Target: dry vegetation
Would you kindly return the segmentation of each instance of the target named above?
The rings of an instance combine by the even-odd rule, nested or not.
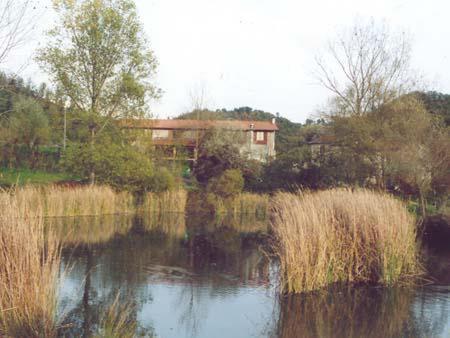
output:
[[[94,338],[101,338],[105,337],[112,338],[132,338],[136,336],[135,334],[137,326],[136,320],[133,317],[133,306],[130,304],[121,304],[120,294],[117,295],[113,302],[111,303],[102,317],[99,324],[98,333],[94,335]]]
[[[264,217],[268,214],[269,206],[269,195],[265,194],[254,194],[245,192],[228,198],[224,198],[210,193],[206,195],[206,202],[199,200],[203,204],[203,208],[208,208],[207,212],[212,212],[218,215],[230,214],[233,215],[255,215],[260,217]]]
[[[44,216],[49,217],[74,216],[88,216],[123,213],[130,213],[134,211],[134,202],[133,197],[130,193],[124,192],[116,192],[111,188],[103,186],[89,186],[66,188],[68,187],[47,186],[43,187],[31,186],[27,186],[23,188],[17,188],[6,191],[0,194],[13,195],[18,204],[17,207],[21,210],[27,210],[38,211],[42,212]]]
[[[241,193],[234,200],[232,206],[232,214],[255,214],[258,216],[265,216],[268,214],[269,204],[269,195],[265,194]]]
[[[147,193],[144,198],[143,204],[141,207],[144,212],[158,213],[169,212],[185,212],[186,204],[188,195],[186,191],[181,189],[179,190],[171,190],[159,193]]]
[[[408,213],[404,204],[390,195],[359,189],[355,190],[345,189],[334,189],[318,192],[278,193],[274,199],[274,218],[272,224],[276,239],[274,250],[280,261],[280,270],[281,288],[283,292],[301,292],[315,290],[336,282],[371,283],[390,285],[400,282],[411,282],[411,278],[420,273],[421,269],[418,259],[418,250],[414,217]]]
[[[59,273],[60,261],[60,245],[53,233],[44,231],[42,209],[23,207],[19,199],[7,194],[0,194],[0,201],[0,305],[0,336],[19,337],[52,337],[56,335],[57,326],[56,321],[57,287],[60,277]]]

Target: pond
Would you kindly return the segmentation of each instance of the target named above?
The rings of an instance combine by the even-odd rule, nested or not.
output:
[[[180,214],[166,214],[152,217],[132,216],[54,220],[65,241],[62,270],[65,274],[59,297],[59,314],[66,326],[60,335],[88,337],[96,331],[100,318],[110,304],[118,297],[121,303],[130,304],[131,315],[138,323],[137,336],[175,338],[192,337],[437,337],[450,337],[450,251],[437,253],[427,249],[427,265],[430,270],[428,286],[414,289],[401,288],[355,287],[288,297],[279,297],[276,292],[277,266],[266,257],[268,252],[267,221],[244,217],[216,220],[205,217],[186,217]]]

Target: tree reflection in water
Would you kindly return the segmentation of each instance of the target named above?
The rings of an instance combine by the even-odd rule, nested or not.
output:
[[[68,219],[63,222],[61,229],[76,229],[70,232],[70,240],[65,239],[64,262],[68,266],[74,260],[73,274],[85,276],[78,303],[65,316],[64,323],[68,327],[60,332],[69,335],[87,337],[98,330],[99,316],[112,303],[120,290],[120,297],[127,301],[131,300],[135,302],[133,317],[137,318],[143,304],[151,303],[151,285],[157,283],[176,286],[180,296],[173,308],[180,310],[179,323],[195,336],[202,319],[208,314],[207,297],[213,297],[217,289],[219,294],[225,289],[230,296],[237,291],[238,286],[248,284],[264,284],[268,282],[267,267],[263,256],[257,249],[261,235],[267,228],[267,222],[254,220],[253,225],[245,225],[243,219],[188,219],[182,214],[173,213],[146,217],[136,216],[132,219],[122,220],[125,225],[121,227],[115,222],[110,223],[111,227],[103,235],[99,235],[95,224],[101,224],[100,228],[108,228],[101,220],[85,219],[86,225],[79,219],[75,219],[72,228]],[[151,328],[140,327],[140,331],[152,332]],[[68,236],[61,230],[61,236]]]
[[[267,222],[243,217],[211,218],[201,215],[187,217],[177,213],[117,220],[79,220],[71,227],[65,219],[65,229],[74,229],[66,239],[66,248],[64,252],[64,265],[73,263],[63,304],[71,303],[63,322],[68,325],[60,334],[87,337],[97,332],[101,315],[120,293],[121,302],[134,304],[131,318],[137,321],[139,333],[149,336],[165,327],[174,327],[168,337],[207,337],[205,326],[212,327],[211,322],[228,321],[230,312],[218,313],[218,306],[226,305],[239,318],[250,316],[252,321],[244,319],[234,324],[244,337],[250,332],[259,337],[395,337],[401,336],[420,337],[443,336],[448,328],[450,300],[448,288],[441,292],[425,289],[377,288],[363,287],[341,288],[330,291],[277,298],[271,284],[276,278],[276,264],[270,263],[260,248],[266,244]],[[251,315],[260,309],[251,306],[244,312],[246,296],[256,292],[252,302],[266,306],[263,319]],[[213,336],[228,337],[229,332],[216,331]],[[156,322],[155,316],[162,311],[167,315]],[[264,298],[264,292],[271,294]],[[439,276],[449,275],[441,272]]]

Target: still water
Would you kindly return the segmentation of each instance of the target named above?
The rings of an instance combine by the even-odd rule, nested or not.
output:
[[[132,309],[132,316],[138,323],[137,336],[172,338],[195,337],[274,337],[450,337],[450,251],[435,253],[428,249],[429,285],[414,290],[398,288],[355,287],[283,298],[276,294],[277,266],[267,258],[268,249],[267,222],[253,218],[231,218],[211,221],[206,217],[186,217],[177,213],[151,217],[131,217],[85,218],[54,220],[65,241],[63,268],[65,275],[59,294],[59,314],[66,327],[60,334],[69,337],[89,336],[96,332],[98,323],[106,308],[118,297],[123,304],[129,304]]]

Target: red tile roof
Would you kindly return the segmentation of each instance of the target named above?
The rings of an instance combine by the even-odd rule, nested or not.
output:
[[[223,129],[242,130],[276,131],[278,128],[276,124],[269,121],[257,121],[235,120],[195,120],[173,119],[169,120],[157,119],[129,119],[120,121],[120,126],[124,128],[155,129],[171,129],[194,130],[201,130],[217,128]]]

